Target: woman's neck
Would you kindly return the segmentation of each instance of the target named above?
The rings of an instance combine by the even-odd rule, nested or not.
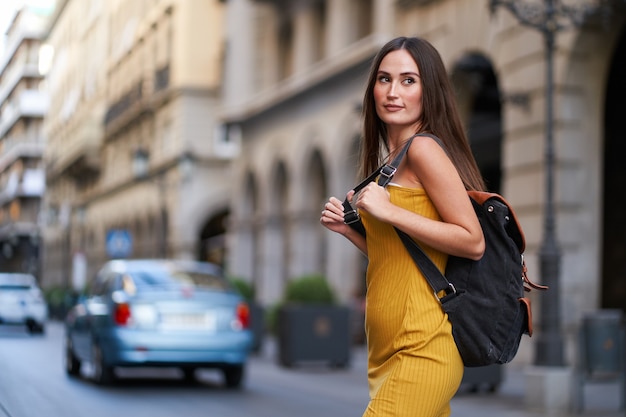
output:
[[[390,152],[393,153],[394,149],[397,149],[403,145],[407,140],[418,132],[420,132],[421,124],[417,124],[409,126],[387,126],[387,141]]]

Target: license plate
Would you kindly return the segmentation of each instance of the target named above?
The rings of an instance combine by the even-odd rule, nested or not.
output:
[[[194,330],[215,331],[217,327],[217,319],[215,315],[209,312],[199,314],[179,313],[169,313],[161,315],[161,328],[165,330]]]

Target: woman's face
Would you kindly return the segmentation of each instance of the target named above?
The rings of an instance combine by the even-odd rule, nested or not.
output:
[[[422,85],[417,65],[408,51],[401,49],[388,53],[382,60],[377,73],[377,77],[373,91],[377,115],[385,123],[390,134],[395,131],[402,135],[410,135],[416,132],[422,113]],[[410,131],[407,133],[402,133],[405,129]]]

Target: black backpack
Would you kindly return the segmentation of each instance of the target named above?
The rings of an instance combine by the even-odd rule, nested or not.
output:
[[[433,289],[452,325],[453,336],[465,366],[472,367],[509,363],[517,353],[523,333],[532,336],[532,317],[530,301],[524,294],[532,289],[547,289],[546,286],[537,285],[528,280],[523,254],[525,247],[525,240],[523,232],[513,210],[503,197],[494,193],[469,191],[468,194],[482,228],[486,245],[483,257],[477,261],[449,255],[444,276],[420,247],[410,236],[396,228],[398,235]],[[413,139],[412,137],[391,164],[384,165],[355,188],[356,192],[378,177],[378,184],[386,187]],[[344,204],[344,221],[365,236],[365,231],[357,213],[346,200]],[[441,140],[430,135],[425,135],[433,138],[441,145]]]

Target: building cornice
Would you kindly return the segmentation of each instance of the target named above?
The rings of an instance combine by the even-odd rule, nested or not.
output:
[[[254,96],[244,104],[222,109],[217,117],[225,123],[238,123],[254,117],[269,110],[294,97],[303,94],[329,79],[371,59],[388,39],[380,34],[372,34],[341,51],[335,56],[325,59],[314,65],[307,72],[297,74],[274,85],[267,91],[262,92]]]

